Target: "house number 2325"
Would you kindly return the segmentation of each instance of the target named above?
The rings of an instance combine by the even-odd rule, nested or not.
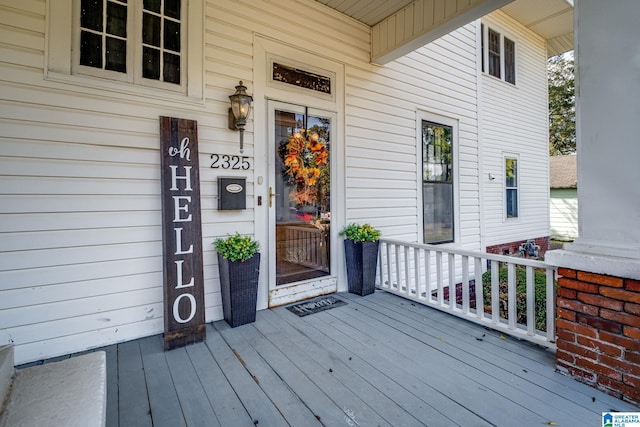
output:
[[[245,156],[230,155],[222,154],[217,154],[215,153],[211,155],[212,162],[210,167],[213,168],[229,169],[240,170],[246,170],[250,169],[249,157]]]

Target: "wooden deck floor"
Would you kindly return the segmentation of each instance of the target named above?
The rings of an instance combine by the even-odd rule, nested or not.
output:
[[[208,326],[206,342],[167,352],[162,351],[162,338],[157,336],[107,347],[108,367],[108,393],[107,426],[135,427],[140,426],[409,426],[600,426],[602,411],[636,411],[640,410],[555,372],[553,354],[536,346],[505,337],[471,323],[383,292],[365,297],[339,294],[349,304],[301,318],[282,307],[259,312],[255,323],[231,329],[223,320]]]

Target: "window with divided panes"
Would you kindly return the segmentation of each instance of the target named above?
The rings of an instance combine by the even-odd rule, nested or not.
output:
[[[481,24],[481,57],[482,55],[481,66],[482,72],[487,72],[488,74],[512,84],[516,85],[516,47],[514,41],[502,35],[501,33],[490,28],[485,28],[485,24]]]
[[[144,0],[140,1],[114,0],[80,0],[80,53],[79,64],[86,67],[134,76],[138,75],[145,79],[180,85],[183,65],[183,43],[182,0]],[[133,22],[138,16],[141,22]]]

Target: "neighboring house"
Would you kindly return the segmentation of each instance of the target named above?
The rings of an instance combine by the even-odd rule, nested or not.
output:
[[[1,183],[0,344],[15,343],[17,364],[163,332],[163,240],[161,182],[160,115],[197,121],[199,183],[174,174],[174,183],[200,185],[200,204],[188,205],[189,198],[175,199],[174,222],[188,222],[195,210],[200,213],[205,321],[222,319],[221,294],[213,239],[236,231],[257,237],[263,247],[258,309],[346,289],[343,249],[336,233],[349,222],[368,222],[382,230],[384,237],[482,251],[486,249],[513,252],[518,243],[533,238],[542,246],[549,235],[547,162],[546,58],[565,46],[548,42],[552,35],[571,32],[571,24],[545,21],[568,7],[563,0],[546,2],[532,14],[523,0],[488,15],[478,11],[468,19],[468,9],[442,11],[443,18],[424,13],[443,36],[410,48],[398,37],[380,36],[392,11],[350,16],[312,0],[290,2],[214,0],[165,1],[163,10],[151,3],[107,1],[104,10],[77,0],[26,2],[0,0],[4,41],[0,45],[0,123]],[[238,133],[228,129],[229,97],[240,79],[253,97],[253,108],[244,137],[244,152],[239,151]],[[321,138],[305,176],[296,176],[290,160],[290,137],[302,128],[311,129]],[[218,203],[220,177],[246,179],[246,209],[220,210]],[[316,254],[314,258],[298,242],[311,240]],[[176,288],[186,288],[190,278],[183,272]],[[183,240],[176,253],[189,253],[189,243]],[[414,11],[416,26],[424,16]],[[462,2],[494,5],[505,2]]]
[[[553,239],[565,241],[573,241],[578,235],[578,206],[577,183],[577,155],[550,156],[550,206],[551,236]]]

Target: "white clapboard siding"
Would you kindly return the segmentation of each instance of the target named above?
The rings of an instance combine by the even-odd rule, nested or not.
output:
[[[495,30],[516,42],[516,86],[485,74],[481,76],[482,87],[480,104],[483,195],[484,245],[487,246],[549,235],[549,217],[547,108],[546,49],[544,40],[498,10],[482,19],[485,26]],[[519,179],[519,218],[506,220],[505,215],[504,156],[517,156]],[[494,176],[495,180],[489,180],[488,174]]]
[[[556,239],[563,240],[573,240],[578,237],[578,202],[577,189],[551,189],[550,208],[551,236]]]
[[[465,249],[480,249],[480,193],[478,123],[477,21],[383,67],[369,64],[370,28],[311,0],[206,0],[204,8],[204,103],[158,93],[156,98],[147,91],[111,82],[92,85],[93,79],[45,80],[45,0],[0,0],[0,265],[0,344],[10,341],[16,343],[16,362],[21,363],[162,332],[162,243],[160,190],[159,115],[197,120],[200,160],[205,306],[206,321],[221,319],[222,315],[216,254],[210,242],[229,233],[256,234],[254,203],[259,187],[254,185],[254,164],[267,161],[253,157],[254,145],[266,142],[265,129],[256,129],[250,119],[245,136],[245,153],[253,166],[244,172],[210,168],[211,153],[238,154],[238,134],[227,129],[228,97],[241,79],[254,94],[256,62],[265,58],[254,58],[254,39],[262,36],[344,65],[344,118],[344,148],[344,182],[337,183],[346,195],[342,215],[348,222],[368,222],[382,229],[384,237],[420,241],[419,226],[422,216],[418,171],[420,159],[416,143],[417,115],[420,111],[458,121],[458,241]],[[246,176],[248,209],[241,212],[217,211],[217,176]],[[544,55],[544,44],[516,27],[519,57]],[[492,112],[492,105],[512,98],[497,89],[494,100],[485,96],[483,109],[489,121],[503,121],[500,111]],[[519,92],[526,93],[525,82],[538,82],[537,72],[529,78],[525,69],[538,67],[537,59],[519,66]],[[540,131],[535,125],[509,135],[514,138],[536,139]],[[484,207],[502,217],[492,201],[501,198],[490,193]],[[483,158],[492,159],[491,149],[483,146]],[[521,170],[523,180],[536,174]],[[265,108],[264,100],[257,100],[255,108]],[[538,152],[523,150],[523,158]],[[516,125],[527,116],[514,116]],[[482,129],[483,141],[491,131]]]

